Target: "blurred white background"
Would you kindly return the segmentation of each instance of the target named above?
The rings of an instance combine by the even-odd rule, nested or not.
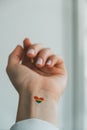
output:
[[[62,130],[87,130],[87,105],[86,101],[87,97],[87,1],[85,0],[35,0],[0,0],[0,130],[9,130],[11,126],[15,123],[16,113],[17,111],[18,95],[17,93],[10,82],[6,74],[5,70],[9,53],[11,52],[14,47],[18,44],[22,44],[23,40],[25,37],[29,37],[32,41],[36,43],[40,43],[47,47],[51,47],[58,55],[62,55],[64,57],[65,61],[68,71],[69,78],[68,80],[68,84],[64,94],[60,101],[59,105],[59,112],[58,117],[59,115],[58,127]]]

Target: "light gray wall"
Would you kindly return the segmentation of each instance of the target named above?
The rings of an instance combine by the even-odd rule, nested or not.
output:
[[[9,53],[11,52],[14,47],[18,44],[22,44],[23,39],[26,37],[30,37],[33,42],[41,43],[49,47],[53,48],[57,54],[62,55],[64,55],[63,50],[64,49],[63,42],[63,25],[62,6],[62,0],[0,0],[0,128],[1,130],[5,129],[9,129],[11,126],[15,121],[16,114],[17,108],[18,96],[12,85],[9,80],[6,74],[5,70]],[[60,121],[61,123],[62,119],[60,116]],[[61,104],[60,108],[62,107],[62,103],[59,104]],[[62,113],[62,109],[61,111],[58,113]]]
[[[22,44],[23,39],[26,37],[30,37],[33,42],[35,42],[43,44],[47,47],[51,47],[58,54],[63,56],[65,60],[68,71],[68,75],[69,75],[67,88],[58,106],[59,110],[58,117],[59,117],[58,124],[60,130],[83,130],[84,115],[84,90],[85,92],[84,85],[84,72],[83,67],[84,69],[83,54],[83,45],[81,44],[83,36],[82,34],[83,32],[81,28],[83,22],[80,21],[84,21],[82,16],[81,18],[81,16],[83,11],[82,4],[80,4],[80,1],[83,3],[83,0],[71,0],[16,0],[0,0],[0,130],[8,130],[12,125],[15,121],[18,99],[18,95],[16,91],[14,89],[6,74],[5,70],[9,53],[11,52],[14,47],[18,44]]]

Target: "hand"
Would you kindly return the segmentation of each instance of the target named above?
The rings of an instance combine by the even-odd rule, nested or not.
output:
[[[27,91],[30,93],[34,92],[32,91],[42,90],[49,93],[50,93],[57,101],[63,92],[66,85],[67,79],[67,74],[63,59],[59,56],[56,56],[52,51],[50,48],[43,48],[43,46],[39,44],[32,44],[32,43],[29,39],[25,39],[24,42],[24,47],[18,45],[10,55],[9,58],[8,62],[7,69],[6,69],[10,79],[14,86],[20,95],[23,92]]]

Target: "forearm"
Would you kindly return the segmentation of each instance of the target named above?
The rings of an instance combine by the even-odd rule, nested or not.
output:
[[[19,102],[17,116],[17,120],[15,121],[19,121],[32,118],[35,118],[47,121],[55,125],[57,124],[57,111],[58,111],[57,107],[58,105],[56,100],[52,98],[52,96],[45,91],[45,92],[41,90],[37,91],[39,90],[35,91],[31,92],[31,93],[27,91],[28,92],[22,92],[24,93],[20,94],[19,98]],[[43,98],[45,99],[41,102],[36,102],[38,101],[33,98],[36,96],[38,96],[39,98]]]

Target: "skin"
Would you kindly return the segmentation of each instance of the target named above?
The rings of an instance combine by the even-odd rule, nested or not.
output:
[[[15,88],[19,94],[19,103],[18,108],[17,117],[16,121],[21,121],[26,119],[35,118],[36,118],[47,121],[55,125],[57,124],[57,116],[58,108],[57,110],[58,104],[58,102],[60,97],[64,91],[67,81],[67,73],[64,61],[61,57],[54,54],[50,48],[45,48],[40,44],[34,44],[30,41],[31,40],[26,38],[23,42],[23,47],[19,45],[15,48],[9,56],[6,70],[9,77]],[[44,98],[44,100],[39,104],[35,101],[34,96],[38,96],[40,98]],[[41,59],[42,57],[42,64],[38,64],[37,62],[39,58]],[[35,50],[33,54],[29,53],[30,48],[31,49]],[[48,62],[48,61],[52,64],[47,64]]]

